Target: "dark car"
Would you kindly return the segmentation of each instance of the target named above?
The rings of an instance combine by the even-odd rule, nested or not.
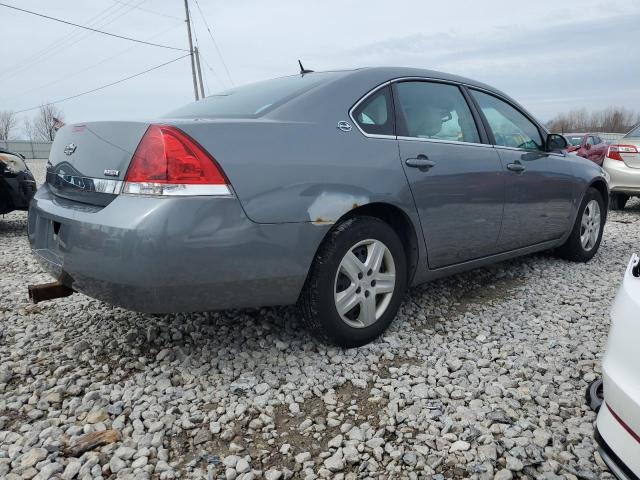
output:
[[[0,214],[4,214],[16,210],[27,210],[30,202],[36,191],[36,182],[22,155],[18,153],[0,149]]]
[[[362,345],[382,333],[394,318],[408,286],[513,257],[553,248],[570,260],[587,261],[597,252],[606,218],[609,194],[604,172],[599,166],[563,152],[568,146],[562,136],[550,134],[514,100],[495,89],[472,80],[433,71],[402,68],[368,68],[356,70],[308,73],[239,87],[186,106],[154,121],[94,121],[60,128],[51,149],[46,181],[30,205],[28,234],[34,254],[64,288],[54,285],[60,295],[75,291],[133,310],[154,313],[182,312],[298,303],[311,331],[342,346]],[[35,294],[56,293],[43,287],[30,290]]]
[[[593,133],[572,133],[570,134],[564,134],[571,145],[568,150],[570,152],[576,153],[577,155],[590,160],[601,166],[602,166],[609,144],[599,136]]]

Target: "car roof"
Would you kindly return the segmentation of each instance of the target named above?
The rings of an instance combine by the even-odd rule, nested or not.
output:
[[[339,77],[344,79],[358,81],[363,80],[378,84],[398,79],[415,77],[453,82],[479,88],[503,97],[515,104],[523,108],[517,101],[508,95],[496,88],[481,82],[462,76],[443,72],[435,70],[409,67],[379,66],[373,67],[364,67],[347,70],[331,70],[334,72],[344,74]]]

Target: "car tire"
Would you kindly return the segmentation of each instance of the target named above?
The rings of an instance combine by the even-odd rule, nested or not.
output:
[[[334,227],[329,233],[318,250],[299,300],[299,305],[309,330],[322,341],[347,348],[360,346],[369,343],[385,331],[396,315],[407,288],[407,262],[404,247],[398,235],[387,223],[377,218],[368,216],[350,217]],[[338,310],[338,305],[343,302],[342,314]],[[388,292],[393,278],[392,292]]]
[[[626,204],[630,197],[627,195],[618,193],[610,194],[610,200],[609,205],[611,210],[622,210],[625,208]]]
[[[599,191],[594,188],[590,187],[585,194],[582,201],[573,227],[571,233],[566,241],[558,250],[560,256],[568,260],[578,262],[588,262],[597,252],[602,239],[602,235],[606,219],[606,213],[604,201]],[[587,217],[585,226],[585,215],[589,218],[592,212],[598,215],[599,221],[597,226],[590,222]],[[593,233],[590,235],[586,235],[589,231]],[[585,245],[585,238],[588,240]]]

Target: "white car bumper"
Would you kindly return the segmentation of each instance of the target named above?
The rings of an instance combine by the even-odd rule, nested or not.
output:
[[[635,254],[627,268],[624,279],[611,311],[612,326],[610,331],[607,350],[603,362],[604,400],[597,418],[597,432],[596,438],[599,442],[601,454],[615,475],[623,479],[636,479],[640,477],[640,301],[640,272],[636,275],[639,259]]]
[[[609,158],[605,157],[603,164],[603,169],[610,175],[609,186],[611,192],[615,192],[626,193],[632,195],[640,195],[640,168],[633,168],[628,166],[622,161],[613,160]]]

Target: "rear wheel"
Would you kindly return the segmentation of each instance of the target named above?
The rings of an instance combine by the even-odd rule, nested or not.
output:
[[[558,250],[559,255],[567,260],[585,262],[591,259],[598,250],[601,240],[606,217],[606,213],[602,196],[595,188],[589,188],[584,197],[578,212],[574,226],[568,239]]]
[[[609,204],[611,210],[622,210],[625,208],[626,204],[630,197],[628,195],[617,193],[612,193],[610,196],[610,200]]]
[[[388,326],[396,315],[407,286],[407,269],[404,248],[398,236],[388,224],[375,217],[362,216],[348,219],[339,225],[330,233],[320,248],[313,263],[299,302],[305,321],[312,332],[321,339],[345,347],[355,347],[368,343],[380,335]]]

